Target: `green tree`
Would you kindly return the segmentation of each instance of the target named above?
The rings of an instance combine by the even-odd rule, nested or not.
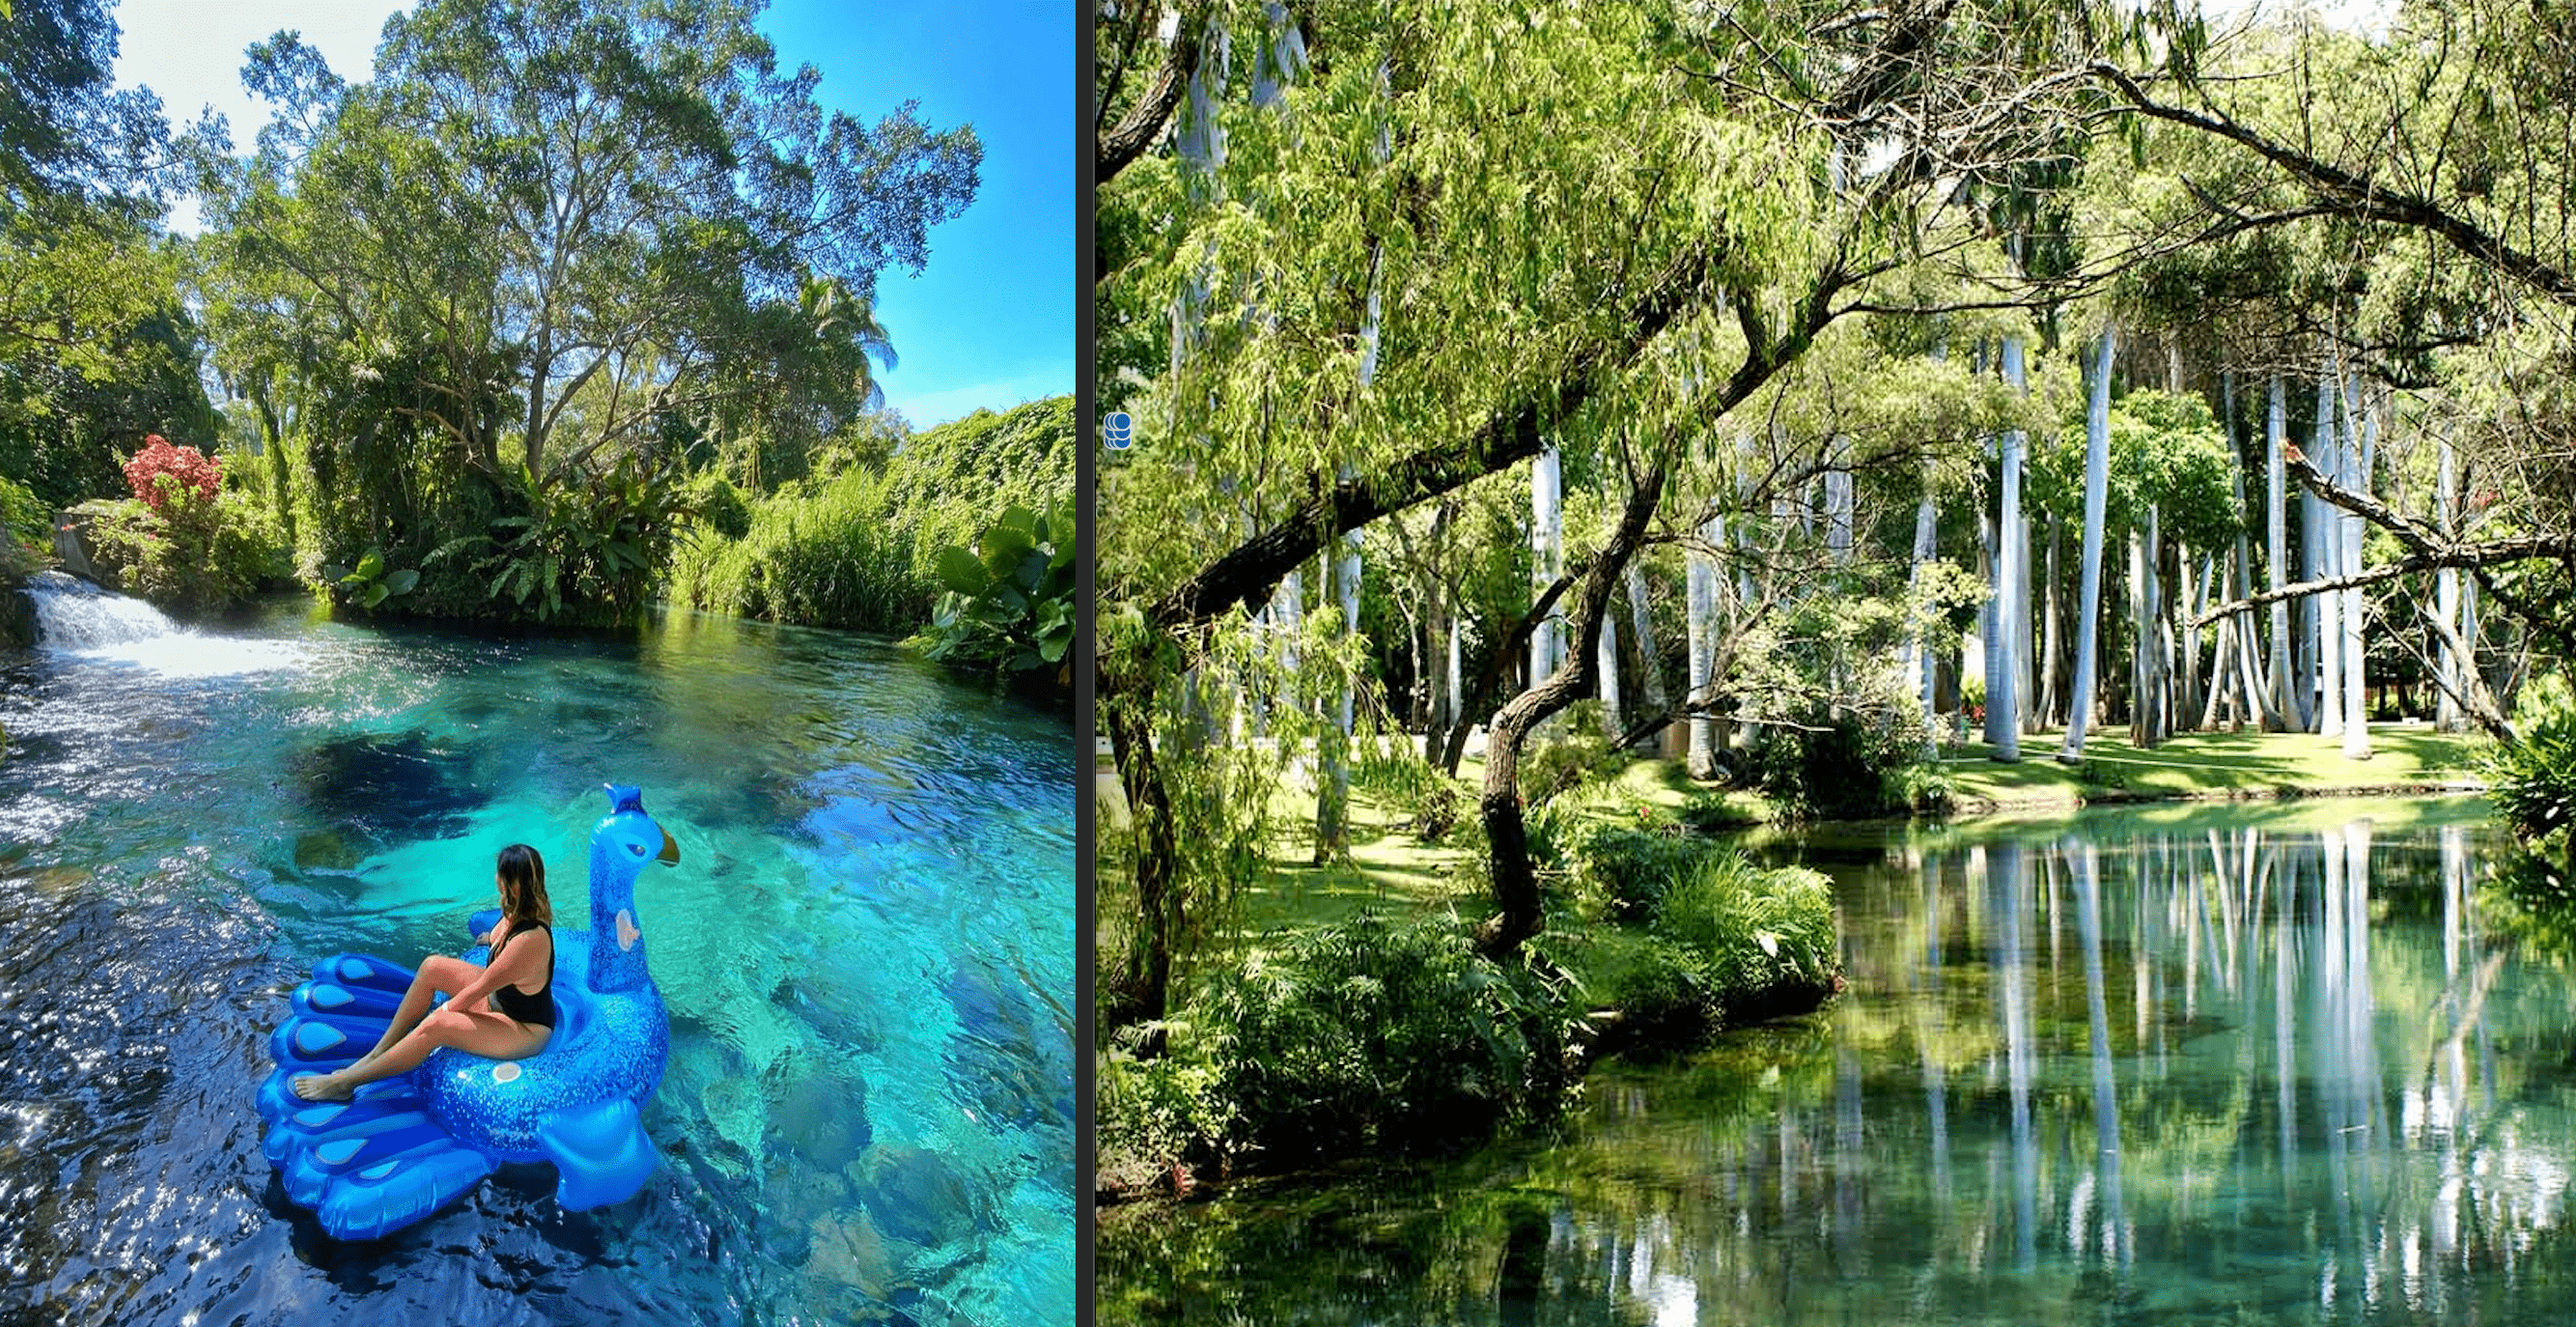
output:
[[[872,127],[817,106],[815,69],[781,70],[751,4],[628,0],[433,1],[389,20],[371,79],[345,85],[291,32],[252,47],[244,81],[278,110],[247,162],[229,156],[218,133],[200,141],[208,223],[206,280],[226,343],[218,358],[278,434],[300,434],[308,482],[324,504],[349,501],[396,525],[407,558],[477,533],[517,541],[488,522],[519,517],[634,460],[652,474],[655,455],[786,441],[804,450],[855,422],[878,400],[870,356],[892,362],[889,338],[870,310],[879,273],[926,263],[929,230],[972,200],[982,150],[971,129],[931,130],[908,103]],[[315,545],[323,557],[353,558],[346,536]]]

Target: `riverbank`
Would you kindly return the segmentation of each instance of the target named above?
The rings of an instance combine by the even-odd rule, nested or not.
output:
[[[2311,734],[2197,733],[2180,735],[2153,749],[2136,748],[2118,731],[2088,734],[2086,759],[2074,766],[2057,763],[2055,733],[2026,738],[2021,762],[1996,762],[1983,742],[1944,747],[1941,768],[1952,784],[1952,812],[1936,820],[1959,827],[1990,819],[2016,822],[2073,816],[2088,806],[2154,803],[2243,803],[2333,798],[2456,795],[2483,791],[2477,763],[2492,743],[2480,734],[2440,733],[2421,723],[2373,724],[2373,758],[2360,762],[2343,756],[2340,741]],[[1343,920],[1368,908],[1398,914],[1477,913],[1488,904],[1479,886],[1461,886],[1458,871],[1472,852],[1453,833],[1445,843],[1422,844],[1409,830],[1411,811],[1353,789],[1347,859],[1313,864],[1314,790],[1293,777],[1274,794],[1271,811],[1277,830],[1262,879],[1246,893],[1238,921],[1239,938]],[[1756,791],[1691,781],[1680,759],[1655,758],[1632,761],[1613,781],[1560,798],[1576,818],[1605,822],[1633,814],[1639,804],[1670,812],[1705,830],[1750,830],[1782,823],[1776,807]],[[1096,786],[1104,828],[1124,824],[1126,809],[1105,744],[1098,755]],[[1471,755],[1461,766],[1458,785],[1468,815],[1482,778],[1481,760]]]
[[[2507,1277],[2500,1246],[2527,1237],[2555,1255],[2565,1239],[2513,1188],[2449,1183],[2466,1163],[2457,1130],[2521,1128],[2514,1146],[2561,1148],[2568,1118],[2555,1107],[2568,1011],[2562,970],[2526,943],[2503,942],[2477,872],[2509,842],[2463,799],[2324,798],[2298,803],[2191,803],[2093,810],[2064,826],[1984,818],[1949,827],[1849,824],[1800,856],[1833,876],[1852,992],[1819,1014],[1728,1032],[1708,1049],[1655,1064],[1600,1065],[1565,1128],[1429,1162],[1353,1162],[1229,1185],[1210,1202],[1147,1202],[1096,1214],[1105,1325],[1214,1321],[1693,1322],[1747,1304],[1777,1322],[1932,1321],[1987,1327],[2066,1318],[2112,1298],[2153,1320],[2299,1319],[2330,1293],[2342,1317],[2363,1316],[2361,1280],[2457,1305],[2507,1303],[2510,1321],[2557,1320],[2570,1296],[2554,1282]],[[2456,1231],[2462,1255],[2409,1262],[2404,1240],[2334,1223],[2357,1174],[2372,1180],[2396,1231]],[[2369,1126],[2371,1105],[2413,1092],[2456,1114],[2451,1129]]]

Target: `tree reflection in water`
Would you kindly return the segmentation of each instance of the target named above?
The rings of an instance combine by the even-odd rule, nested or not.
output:
[[[2576,1020],[2562,959],[2490,932],[2478,892],[2483,859],[2502,846],[2467,808],[2405,806],[2352,815],[2229,812],[2182,828],[2102,815],[2041,835],[1898,834],[1866,865],[1818,860],[1836,875],[1853,989],[1820,1016],[1736,1033],[1712,1053],[1663,1067],[1604,1066],[1569,1136],[1493,1149],[1461,1162],[1244,1185],[1211,1204],[1107,1213],[1101,1243],[1104,1321],[1527,1323],[2202,1321],[2556,1322],[2576,1313],[2564,1208],[2576,1155]]]

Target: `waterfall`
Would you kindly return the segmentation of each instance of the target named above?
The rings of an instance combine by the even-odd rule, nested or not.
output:
[[[144,601],[108,591],[59,570],[36,573],[24,588],[36,607],[39,643],[53,648],[78,651],[136,642],[179,633],[182,628]]]
[[[311,660],[311,647],[305,642],[253,636],[202,633],[180,625],[144,601],[107,590],[64,572],[46,571],[31,578],[24,589],[35,608],[38,648],[87,663],[128,666],[165,677],[190,678],[230,677],[301,666]]]

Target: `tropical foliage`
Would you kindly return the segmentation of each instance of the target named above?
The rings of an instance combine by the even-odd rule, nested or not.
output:
[[[950,661],[987,663],[1015,672],[1061,668],[1077,626],[1078,540],[1076,509],[1069,501],[1043,516],[1019,506],[1008,509],[969,546],[949,545],[938,553],[939,575],[944,588],[929,631],[930,657]]]

